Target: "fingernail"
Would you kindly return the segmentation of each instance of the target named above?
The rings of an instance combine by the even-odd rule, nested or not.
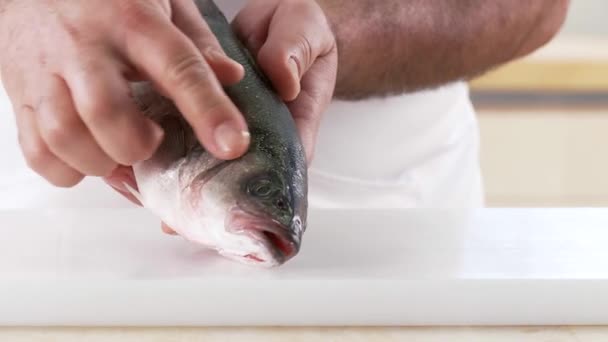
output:
[[[153,139],[157,142],[161,141],[164,137],[164,130],[156,124],[153,124],[152,127],[153,127],[152,130]]]
[[[288,66],[291,72],[295,79],[299,81],[300,79],[300,73],[298,64],[295,59],[294,57],[290,57],[288,62]]]
[[[296,99],[299,95],[301,90],[300,79],[300,72],[298,64],[293,56],[288,61],[288,67],[291,74],[292,72],[294,82],[292,83],[293,89],[286,88],[283,94],[284,100],[288,101],[292,101]]]
[[[229,63],[235,68],[239,69],[239,72],[243,72],[245,67],[239,63],[228,56],[219,51],[215,48],[208,48],[204,53],[205,58],[212,63]],[[234,81],[237,82],[238,80]]]
[[[229,153],[235,150],[239,149],[240,146],[248,144],[250,137],[250,132],[240,129],[236,124],[231,121],[226,121],[218,126],[215,130],[214,136],[215,136],[216,143],[220,150],[225,153]]]
[[[225,54],[215,48],[212,48],[212,47],[205,50],[204,56],[211,60],[216,62],[221,61],[229,61],[230,63],[242,68],[242,65],[231,58]]]
[[[124,182],[111,180],[105,179],[106,183],[115,189],[121,192],[128,193],[128,191],[125,185],[124,186]]]
[[[150,137],[152,145],[154,146],[154,149],[149,151],[152,155],[156,150],[156,149],[162,142],[163,141],[165,132],[164,131],[158,124],[152,123],[150,125],[150,129],[149,133],[152,135]],[[151,156],[150,154],[150,156],[146,156],[146,159]]]

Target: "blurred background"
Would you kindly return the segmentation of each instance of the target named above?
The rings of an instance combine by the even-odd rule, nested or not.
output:
[[[472,97],[479,114],[481,129],[482,163],[488,205],[492,207],[500,206],[519,207],[581,207],[608,206],[608,17],[608,0],[572,0],[570,14],[564,27],[554,41],[532,55],[497,69],[472,82]]]

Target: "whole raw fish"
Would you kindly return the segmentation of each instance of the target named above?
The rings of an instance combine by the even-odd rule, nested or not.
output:
[[[240,262],[268,267],[281,265],[299,252],[303,233],[307,223],[307,174],[305,154],[291,114],[284,102],[280,99],[249,53],[233,33],[227,20],[211,0],[196,0],[196,4],[227,54],[245,67],[245,77],[239,84],[224,89],[245,117],[251,134],[251,144],[247,153],[239,159],[228,161],[218,160],[204,150],[174,104],[160,95],[147,83],[133,84],[133,95],[140,108],[150,117],[160,123],[165,130],[165,140],[151,159],[134,165],[133,169],[138,190],[130,189],[143,205],[188,240],[216,250],[222,255]]]

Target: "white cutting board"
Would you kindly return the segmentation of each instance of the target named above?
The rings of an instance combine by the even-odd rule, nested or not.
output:
[[[0,171],[0,325],[380,325],[471,324],[608,324],[608,209],[441,211],[334,211],[312,210],[301,254],[281,269],[261,270],[232,263],[176,238],[162,235],[156,220],[144,210],[133,207],[97,180],[87,180],[76,189],[64,190],[52,188],[27,168],[19,152],[10,105],[0,89],[0,151],[3,161]]]
[[[598,209],[544,210],[487,210],[471,212],[424,210],[387,211],[313,211],[301,254],[281,269],[262,270],[226,261],[183,241],[160,233],[157,221],[141,209],[50,209],[46,210],[5,210],[0,212],[0,325],[214,325],[423,325],[464,324],[468,325],[561,324],[608,324],[608,210]]]

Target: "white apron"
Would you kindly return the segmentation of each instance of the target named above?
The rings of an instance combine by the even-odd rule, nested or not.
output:
[[[334,101],[324,116],[319,135],[315,159],[311,167],[309,177],[310,190],[309,199],[311,208],[402,208],[425,207],[477,207],[483,205],[483,190],[479,165],[479,142],[477,120],[469,99],[468,88],[465,83],[454,83],[438,89],[384,99],[377,99],[354,103]],[[133,205],[110,189],[99,179],[87,179],[73,189],[54,188],[27,168],[19,150],[12,109],[4,91],[0,87],[0,154],[3,160],[0,169],[0,208],[49,207],[124,207]],[[227,17],[232,18],[245,1],[241,0],[218,0]]]

